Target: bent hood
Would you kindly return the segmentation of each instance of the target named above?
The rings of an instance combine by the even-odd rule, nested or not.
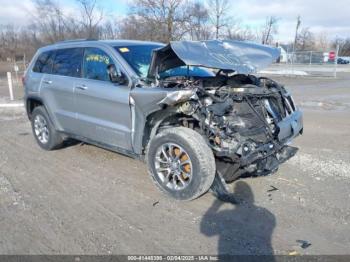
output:
[[[153,51],[152,59],[148,74],[149,77],[155,77],[156,74],[163,72],[169,69],[185,65],[192,66],[199,66],[203,67],[227,70],[232,70],[244,74],[253,73],[269,65],[273,62],[280,56],[280,52],[278,48],[274,48],[263,45],[248,42],[229,40],[211,40],[209,41],[175,41],[170,43],[164,47]]]

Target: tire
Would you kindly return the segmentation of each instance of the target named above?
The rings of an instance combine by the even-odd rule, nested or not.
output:
[[[150,141],[146,156],[149,172],[153,180],[160,190],[173,198],[179,200],[192,200],[200,196],[208,191],[214,181],[216,169],[214,155],[204,139],[200,134],[188,128],[182,127],[176,127],[163,130]],[[168,160],[166,159],[178,159],[176,160]]]
[[[52,123],[47,113],[46,109],[42,105],[34,108],[31,119],[32,129],[33,134],[38,144],[42,149],[47,150],[52,150],[57,149],[62,145],[63,141],[63,137],[57,132]]]

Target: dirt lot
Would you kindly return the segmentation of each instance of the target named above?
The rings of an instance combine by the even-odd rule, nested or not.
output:
[[[216,254],[220,253],[243,254],[287,254],[291,251],[296,251],[300,254],[350,254],[350,76],[342,74],[339,79],[307,78],[275,78],[286,84],[305,113],[305,134],[294,142],[301,149],[296,156],[281,167],[277,174],[267,177],[242,179],[231,186],[241,204],[234,205],[220,202],[210,193],[192,202],[175,202],[160,194],[148,176],[145,165],[139,161],[86,144],[75,144],[54,152],[44,152],[37,146],[31,133],[30,125],[22,109],[0,109],[0,254]],[[298,240],[308,241],[312,245],[303,249]]]

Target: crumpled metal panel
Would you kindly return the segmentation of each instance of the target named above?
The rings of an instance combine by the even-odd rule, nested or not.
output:
[[[231,70],[244,74],[253,73],[269,65],[277,59],[280,55],[279,49],[267,46],[249,42],[230,40],[210,40],[208,41],[175,41],[160,49],[154,50],[151,65],[149,69],[149,76],[154,77],[157,71],[162,72],[169,69],[184,65],[195,66],[199,66],[218,69]]]

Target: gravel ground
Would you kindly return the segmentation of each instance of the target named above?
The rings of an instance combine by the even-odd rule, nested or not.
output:
[[[350,93],[349,76],[344,74],[339,79],[305,78],[275,78],[287,85],[304,112],[304,135],[296,139],[295,145],[301,149],[296,156],[282,166],[276,174],[266,177],[242,179],[230,186],[240,201],[237,205],[219,202],[209,193],[192,202],[176,202],[167,198],[158,191],[147,174],[145,165],[139,161],[86,144],[71,144],[60,150],[45,153],[37,146],[31,133],[30,125],[22,108],[0,108],[0,254],[224,254],[287,254],[292,251],[302,254],[349,254],[350,238]],[[308,241],[311,245],[303,250],[299,240]]]

